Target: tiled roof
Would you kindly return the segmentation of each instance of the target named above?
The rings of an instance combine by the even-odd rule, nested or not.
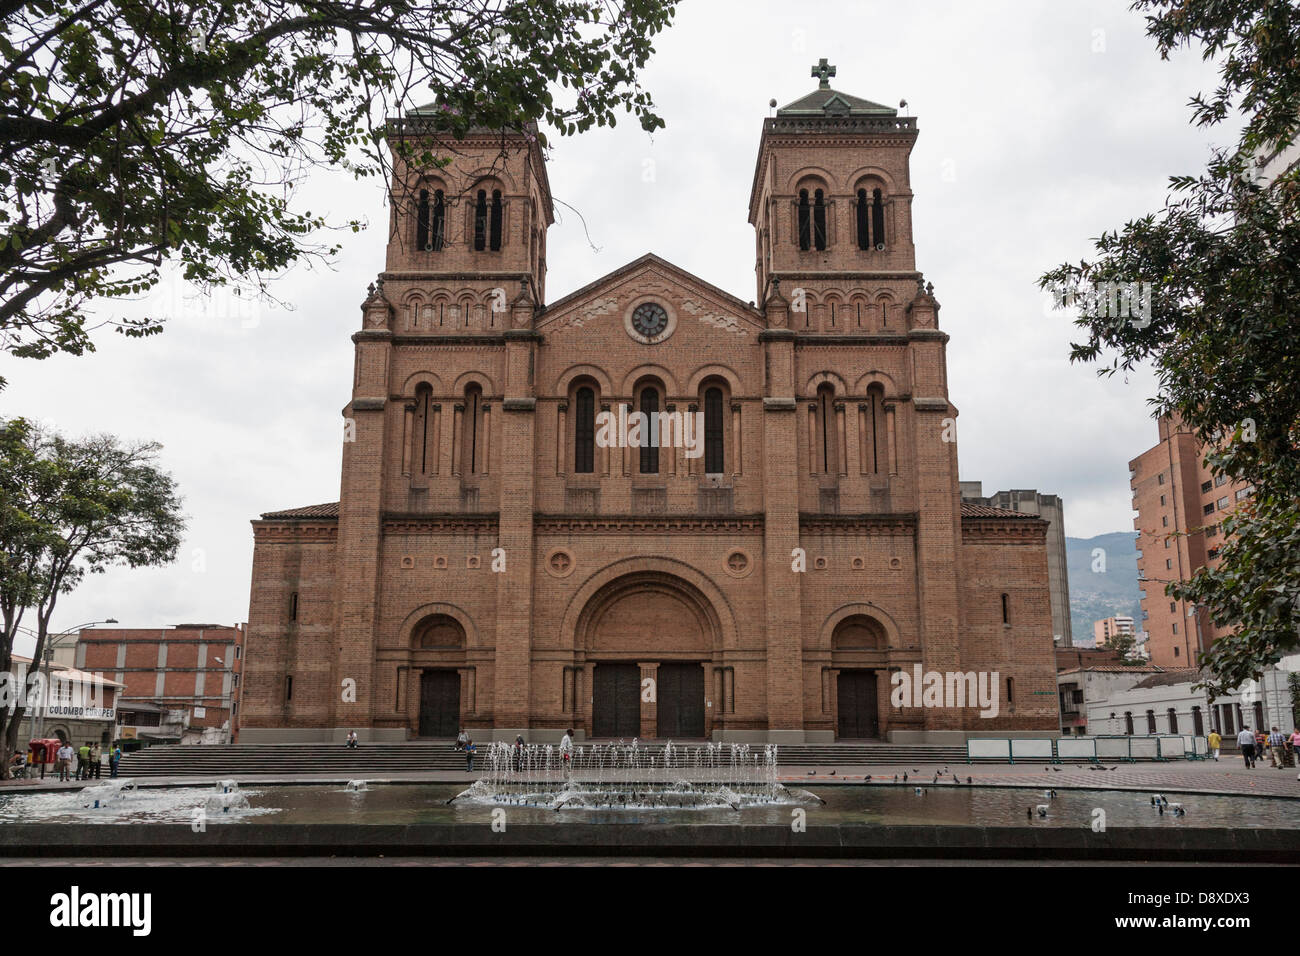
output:
[[[1112,673],[1137,673],[1162,674],[1164,669],[1156,665],[1135,665],[1129,666],[1117,664],[1099,664],[1090,666],[1074,668],[1057,672],[1059,676],[1089,672]]]
[[[314,518],[335,519],[339,518],[339,501],[265,513],[261,515],[261,519],[305,519]]]
[[[1135,685],[1135,689],[1147,688],[1197,682],[1201,676],[1200,671],[1195,668],[1184,668],[1169,670],[1149,677]]]
[[[898,114],[895,109],[829,88],[819,89],[779,109],[777,116],[819,115],[832,114],[839,110],[848,115],[880,115],[893,116]]]
[[[961,505],[961,517],[980,518],[1005,518],[1028,519],[1037,519],[1041,516],[988,506],[972,504],[963,501]]]

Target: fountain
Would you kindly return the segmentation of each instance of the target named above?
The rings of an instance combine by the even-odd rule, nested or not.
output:
[[[234,779],[219,781],[214,788],[214,792],[207,796],[204,806],[207,812],[227,813],[232,809],[248,809],[250,805],[248,798],[240,789],[238,784]]]
[[[451,803],[464,798],[481,803],[562,809],[700,809],[726,807],[737,810],[754,806],[792,805],[821,799],[802,791],[791,792],[777,781],[777,749],[775,745],[715,744],[676,746],[669,742],[661,749],[644,747],[636,741],[596,744],[576,747],[568,763],[555,745],[493,743],[486,752],[487,774],[472,786],[446,802]]]
[[[134,779],[115,779],[105,784],[84,788],[80,793],[80,800],[83,808],[96,809],[107,808],[121,803],[127,795],[137,788]]]

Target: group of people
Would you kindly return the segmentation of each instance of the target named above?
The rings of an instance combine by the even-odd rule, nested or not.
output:
[[[453,750],[462,751],[466,754],[466,772],[473,772],[477,748],[472,739],[463,728],[458,734]],[[568,728],[561,740],[559,750],[567,774],[571,767],[574,747],[573,740],[574,731]],[[517,735],[512,759],[515,769],[519,769],[523,761],[523,749],[526,743],[523,735]]]
[[[64,740],[52,755],[58,781],[102,779],[103,751],[100,743],[87,741],[77,749],[69,742]],[[10,776],[15,777],[27,776],[29,770],[39,765],[43,780],[48,758],[41,759],[42,750],[29,754],[19,751],[10,758]],[[115,745],[109,753],[110,778],[116,778],[122,754],[121,745]]]
[[[1244,726],[1236,737],[1246,768],[1252,769],[1267,756],[1274,768],[1280,769],[1290,766],[1300,767],[1300,726],[1290,734],[1282,733],[1277,726],[1273,726],[1268,734],[1254,731]],[[1222,737],[1217,731],[1211,731],[1207,739],[1210,754],[1215,761],[1219,759]]]

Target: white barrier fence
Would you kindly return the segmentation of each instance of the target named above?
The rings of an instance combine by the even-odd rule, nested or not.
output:
[[[967,741],[967,763],[977,760],[1014,762],[1021,760],[1032,762],[1049,761],[1053,762],[1072,761],[1094,762],[1151,760],[1155,761],[1203,759],[1208,752],[1208,744],[1205,738],[1188,735],[1148,735],[1144,736],[1116,736],[1037,738],[974,738]]]

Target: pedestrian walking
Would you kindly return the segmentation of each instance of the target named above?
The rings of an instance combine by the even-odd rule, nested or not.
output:
[[[102,769],[102,752],[100,744],[96,742],[91,747],[89,758],[89,768],[90,774],[93,779],[101,779]]]
[[[1290,750],[1294,766],[1300,767],[1300,727],[1296,727],[1293,731],[1289,738],[1290,746]]]
[[[1278,727],[1273,726],[1268,738],[1269,752],[1272,766],[1276,769],[1283,769],[1287,737],[1280,732]]]
[[[1243,727],[1239,733],[1237,738],[1242,754],[1245,765],[1248,769],[1253,769],[1256,756],[1256,739],[1254,734],[1248,727]]]
[[[476,753],[476,746],[472,740],[467,737],[464,749],[466,755],[467,767],[467,772],[473,772],[474,768],[474,761]]]
[[[114,778],[118,777],[118,770],[122,755],[120,745],[115,745],[110,755],[110,777]]]
[[[1212,757],[1215,761],[1219,761],[1219,755],[1221,744],[1221,737],[1217,730],[1212,730],[1208,736],[1207,740],[1208,744],[1208,748]]]
[[[74,752],[69,742],[64,742],[56,752],[56,768],[61,782],[70,780],[71,764],[74,756]]]

